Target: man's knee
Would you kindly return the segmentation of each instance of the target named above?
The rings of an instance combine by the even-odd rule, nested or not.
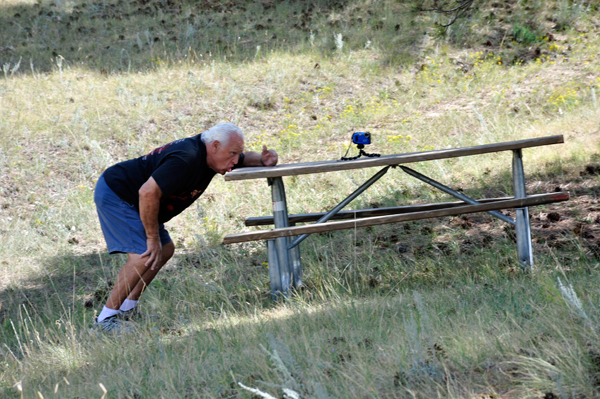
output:
[[[174,245],[173,241],[172,241],[162,247],[162,256],[163,260],[165,263],[173,256],[175,248]]]

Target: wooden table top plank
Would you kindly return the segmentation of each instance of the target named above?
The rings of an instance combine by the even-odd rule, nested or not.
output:
[[[565,192],[534,195],[523,198],[472,205],[468,205],[446,209],[430,211],[418,212],[396,215],[372,217],[345,221],[340,221],[318,224],[273,229],[242,233],[231,234],[224,237],[223,243],[228,244],[282,237],[292,236],[338,230],[348,229],[415,220],[489,211],[494,210],[525,207],[550,203],[568,200],[569,194]]]
[[[376,167],[450,158],[482,154],[556,144],[564,143],[563,135],[545,137],[467,147],[400,154],[386,155],[376,158],[361,158],[349,161],[340,161],[336,160],[289,164],[283,164],[272,167],[249,167],[236,169],[228,173],[224,177],[226,181],[247,180],[252,179],[278,177],[348,170],[371,167]]]

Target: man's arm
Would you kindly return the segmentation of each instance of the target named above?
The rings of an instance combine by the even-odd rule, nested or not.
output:
[[[267,145],[263,145],[263,149],[262,153],[251,151],[244,151],[244,160],[243,167],[262,166],[275,166],[278,161],[278,156],[275,150],[268,150],[266,146]]]
[[[147,250],[140,257],[148,256],[149,258],[145,264],[146,267],[150,266],[153,271],[160,261],[162,256],[162,247],[158,231],[158,216],[160,203],[160,199],[162,195],[162,191],[152,176],[146,181],[139,191],[139,203],[140,217],[146,231],[147,243]]]

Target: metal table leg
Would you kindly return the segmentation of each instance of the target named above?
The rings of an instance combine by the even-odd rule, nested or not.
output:
[[[291,263],[293,271],[293,276],[294,288],[298,288],[302,286],[302,271],[300,251],[300,247],[298,245],[289,250],[288,248],[288,253],[289,259]],[[296,236],[288,237],[288,242],[296,238]],[[295,223],[291,223],[290,226],[295,226]]]
[[[291,257],[288,249],[289,237],[278,237],[268,246],[269,264],[276,263],[276,269],[270,271],[272,293],[275,299],[282,294],[287,297],[292,287],[297,285],[294,279],[295,275],[301,276],[301,268],[299,255],[299,251],[294,252]],[[268,182],[272,190],[273,212],[275,229],[289,226],[284,184],[281,177],[269,178]],[[278,278],[272,278],[278,273]]]
[[[283,292],[281,281],[281,276],[278,257],[277,252],[276,244],[274,239],[268,239],[267,242],[268,262],[269,268],[269,274],[272,296],[275,301],[282,291]]]
[[[516,209],[516,229],[517,253],[519,262],[524,270],[528,267],[532,272],[534,263],[533,259],[530,224],[528,211],[528,207]],[[513,173],[513,186],[515,198],[526,198],[526,192],[522,154],[521,149],[513,150],[513,159],[512,163]]]

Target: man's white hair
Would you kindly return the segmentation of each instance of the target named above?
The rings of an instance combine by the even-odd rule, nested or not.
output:
[[[226,146],[228,144],[229,140],[233,134],[237,135],[239,137],[243,140],[246,140],[242,131],[239,127],[232,123],[219,123],[206,131],[202,133],[201,139],[205,143],[209,144],[215,141],[219,141],[222,145]]]

